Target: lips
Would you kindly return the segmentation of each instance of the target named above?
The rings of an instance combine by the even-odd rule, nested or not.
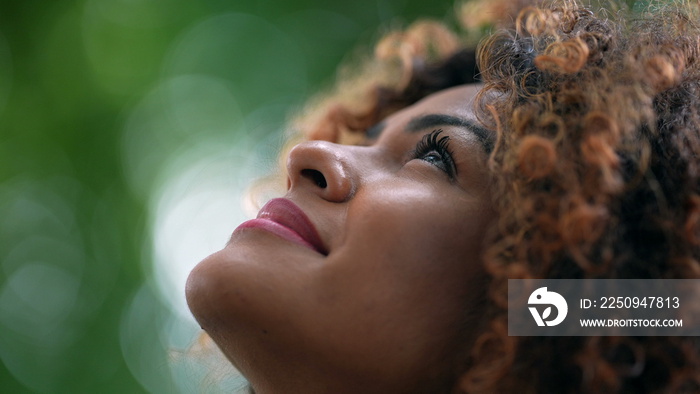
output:
[[[295,204],[290,200],[283,198],[277,198],[271,200],[262,207],[258,214],[256,219],[247,221],[240,225],[237,230],[245,228],[260,228],[295,243],[312,249],[319,253],[327,256],[327,251],[315,227],[303,211]]]

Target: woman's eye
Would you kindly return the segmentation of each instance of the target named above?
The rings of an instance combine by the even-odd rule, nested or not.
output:
[[[437,152],[431,152],[419,158],[421,159],[434,165],[435,165],[447,173],[447,169],[445,165],[445,159]]]
[[[447,174],[453,180],[456,175],[456,167],[454,162],[453,155],[449,148],[449,136],[439,137],[443,130],[436,130],[423,137],[416,147],[413,154],[413,159],[420,159],[434,165]]]

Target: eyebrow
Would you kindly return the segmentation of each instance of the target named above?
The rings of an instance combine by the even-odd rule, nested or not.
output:
[[[476,122],[458,117],[442,114],[429,114],[414,118],[409,122],[405,128],[405,132],[412,133],[424,130],[429,128],[443,126],[453,126],[462,128],[473,133],[477,138],[483,147],[486,153],[491,153],[494,143],[494,133],[478,125]]]

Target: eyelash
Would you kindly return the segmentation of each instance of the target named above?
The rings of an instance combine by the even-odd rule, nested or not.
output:
[[[451,180],[455,178],[457,172],[452,152],[449,148],[449,136],[439,137],[443,130],[438,129],[424,136],[418,143],[412,155],[412,159],[418,159],[426,161],[434,165],[447,174]],[[439,162],[437,162],[426,160],[426,158],[431,156],[434,153],[438,155]]]

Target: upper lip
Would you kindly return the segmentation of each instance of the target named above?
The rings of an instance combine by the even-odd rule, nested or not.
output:
[[[313,246],[315,250],[324,255],[327,255],[327,250],[315,227],[303,210],[290,200],[283,198],[275,198],[266,203],[259,212],[257,216],[258,219],[268,219],[292,230]]]

